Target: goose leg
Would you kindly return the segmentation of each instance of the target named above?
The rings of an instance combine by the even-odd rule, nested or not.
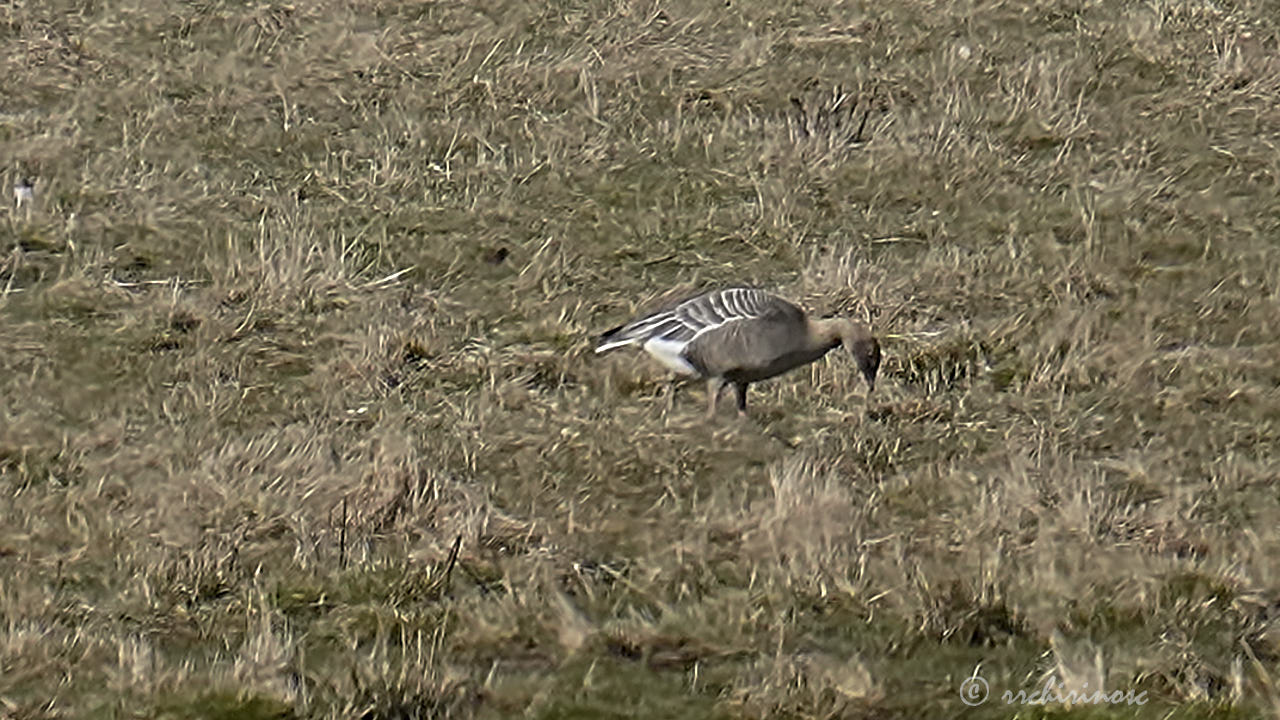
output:
[[[718,398],[725,384],[724,379],[717,377],[713,377],[708,380],[707,390],[708,400],[708,407],[706,416],[708,420],[714,418]]]
[[[738,410],[740,416],[746,417],[746,398],[748,383],[742,382],[738,382],[733,384],[735,390]]]

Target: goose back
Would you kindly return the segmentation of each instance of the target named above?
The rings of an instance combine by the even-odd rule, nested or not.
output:
[[[683,356],[704,375],[723,377],[731,382],[748,383],[769,378],[820,358],[839,344],[839,340],[814,337],[803,312],[786,301],[776,298],[773,311],[762,316],[724,325],[697,337],[686,348]]]
[[[803,327],[805,313],[785,300],[759,289],[735,287],[702,293],[668,304],[625,325],[612,329],[601,336],[595,352],[600,353],[614,348],[632,344],[648,345],[654,341],[677,348],[681,354],[697,339],[706,338],[703,343],[713,343],[720,330],[744,322],[772,319],[797,323]]]

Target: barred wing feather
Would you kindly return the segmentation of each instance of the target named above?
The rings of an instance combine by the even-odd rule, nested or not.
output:
[[[779,309],[778,304],[781,300],[761,290],[749,288],[731,288],[702,294],[686,300],[670,308],[653,313],[603,334],[596,349],[597,354],[618,347],[657,340],[667,344],[684,346],[702,334],[735,321],[762,318]]]

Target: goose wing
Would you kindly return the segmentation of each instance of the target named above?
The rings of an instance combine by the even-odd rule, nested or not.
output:
[[[600,353],[618,347],[634,344],[644,344],[654,340],[667,344],[683,347],[701,335],[736,321],[766,318],[781,313],[800,312],[789,303],[762,290],[751,288],[729,288],[700,294],[611,330],[601,336],[596,352]]]

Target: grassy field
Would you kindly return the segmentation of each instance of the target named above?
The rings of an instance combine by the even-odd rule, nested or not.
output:
[[[16,0],[0,11],[0,457],[0,718],[589,718],[1276,717],[1280,715],[1280,9],[1276,2],[625,2]],[[671,290],[735,282],[772,288],[812,309],[870,320],[886,358],[873,396],[842,353],[753,389],[752,418],[703,421],[702,387],[685,388],[667,410],[664,372],[640,353],[592,354],[593,339]],[[1049,683],[1067,690],[1145,693],[1146,704],[1007,704],[1000,696]],[[977,673],[992,695],[973,709],[962,702],[961,682]],[[36,199],[17,205],[9,187],[32,178]]]

